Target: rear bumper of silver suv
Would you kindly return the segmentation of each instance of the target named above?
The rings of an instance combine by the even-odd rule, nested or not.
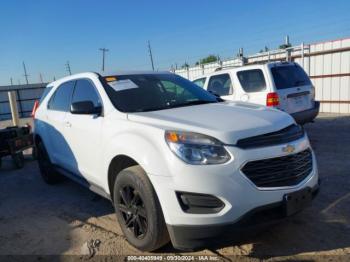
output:
[[[298,124],[304,124],[313,121],[319,113],[320,103],[319,101],[315,101],[314,103],[314,107],[310,109],[294,113],[291,114],[291,115],[295,120]]]

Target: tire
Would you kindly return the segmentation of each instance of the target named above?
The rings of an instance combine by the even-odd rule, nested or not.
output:
[[[155,192],[143,169],[139,166],[133,166],[123,170],[118,174],[114,185],[113,198],[117,217],[122,230],[128,242],[138,249],[144,251],[152,251],[157,249],[169,242],[169,237],[159,201]]]
[[[43,143],[40,141],[37,146],[37,154],[40,173],[43,179],[46,183],[51,185],[56,184],[62,181],[62,175],[58,174],[51,162],[45,147]]]
[[[37,150],[36,146],[33,146],[32,151],[32,158],[35,160],[37,160]]]
[[[23,168],[24,164],[24,157],[23,152],[19,152],[21,153],[17,153],[12,156],[12,159],[14,164],[17,169],[19,169]]]

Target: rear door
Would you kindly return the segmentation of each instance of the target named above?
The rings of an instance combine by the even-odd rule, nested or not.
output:
[[[45,125],[47,133],[45,137],[49,140],[44,142],[44,143],[52,161],[56,164],[64,168],[69,162],[72,157],[72,152],[70,147],[65,136],[66,120],[66,115],[69,110],[71,98],[75,82],[76,81],[70,81],[62,84],[56,89],[54,94],[51,97],[48,103],[47,107]]]
[[[243,101],[247,101],[253,103],[259,104],[266,105],[267,86],[263,70],[258,68],[254,69],[250,69],[238,71],[236,73],[241,89],[242,89],[237,99]]]
[[[221,74],[213,75],[209,78],[207,87],[207,91],[208,91],[219,96],[224,99],[230,100],[234,100],[234,90],[231,77],[229,73],[223,73]]]
[[[270,68],[271,73],[274,83],[275,89],[279,96],[280,105],[279,108],[291,114],[297,112],[303,111],[312,108],[314,105],[312,90],[313,90],[312,84],[309,78],[303,69],[299,65],[298,64],[290,64],[272,65]]]

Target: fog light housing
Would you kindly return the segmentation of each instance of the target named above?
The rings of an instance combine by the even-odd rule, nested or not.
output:
[[[201,194],[184,192],[176,192],[176,195],[178,199],[180,205],[183,211],[187,213],[198,214],[208,214],[217,213],[221,211],[224,207],[226,205],[218,198],[214,196],[205,194]]]

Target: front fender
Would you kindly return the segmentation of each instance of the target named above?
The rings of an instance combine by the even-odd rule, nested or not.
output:
[[[106,174],[106,178],[102,183],[105,190],[109,193],[108,178],[108,169],[113,159],[114,158],[119,155],[124,155],[130,157],[140,165],[144,169],[146,173],[159,176],[170,176],[170,172],[168,170],[167,160],[167,155],[171,153],[164,140],[159,138],[164,136],[164,133],[159,130],[158,132],[153,132],[147,135],[147,131],[143,130],[142,135],[137,132],[130,132],[119,134],[106,143],[104,150],[103,170],[103,174]]]

